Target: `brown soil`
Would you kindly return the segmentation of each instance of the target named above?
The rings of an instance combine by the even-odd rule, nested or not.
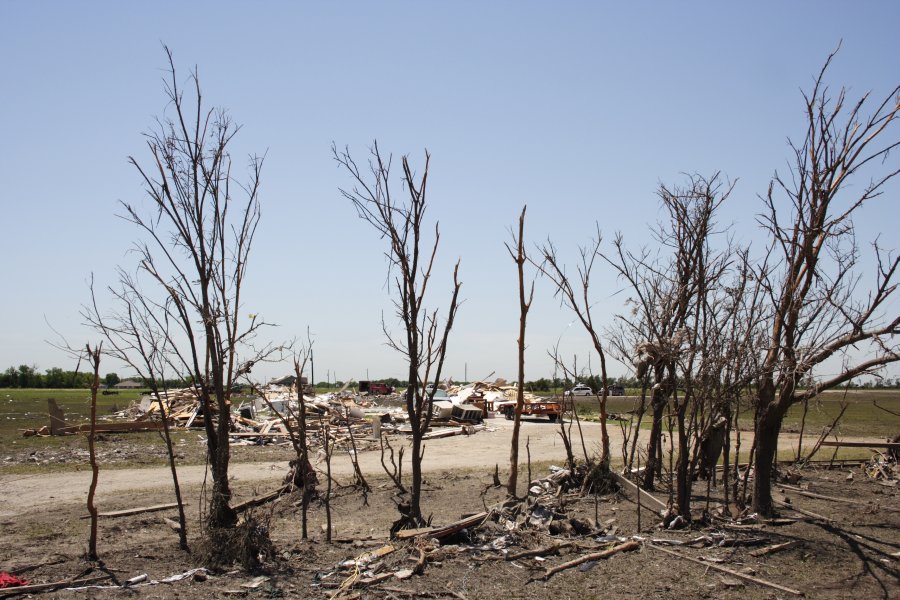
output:
[[[851,498],[864,504],[837,503],[783,492],[796,507],[832,520],[810,518],[786,525],[734,530],[717,521],[688,531],[658,530],[659,519],[644,507],[641,532],[637,531],[637,507],[630,494],[614,493],[595,498],[571,493],[561,496],[566,518],[593,522],[596,513],[608,534],[686,540],[717,532],[743,540],[758,538],[761,546],[798,539],[798,546],[766,557],[751,556],[757,546],[673,548],[677,552],[802,591],[811,598],[890,598],[899,596],[897,553],[900,548],[900,504],[897,489],[870,479],[858,468],[849,482],[847,470],[807,470],[800,484],[819,494]],[[356,590],[360,598],[458,597],[471,598],[620,598],[780,598],[789,594],[737,579],[646,547],[560,573],[545,581],[533,581],[545,568],[605,546],[596,536],[550,535],[545,527],[521,528],[511,532],[492,522],[432,549],[423,574]],[[297,496],[288,496],[254,511],[254,517],[265,524],[278,552],[259,573],[249,574],[236,568],[197,579],[133,587],[54,592],[61,597],[211,598],[234,595],[253,597],[328,598],[351,573],[337,569],[337,564],[388,543],[387,532],[397,516],[394,491],[380,470],[376,453],[363,454],[363,467],[373,489],[365,500],[357,488],[347,486],[351,475],[344,462],[335,465],[339,483],[332,501],[335,542],[324,543],[324,509],[320,500],[313,503],[310,514],[311,541],[301,541]],[[83,520],[87,473],[0,477],[0,526],[3,542],[0,552],[0,570],[13,571],[34,582],[58,581],[79,575],[90,566],[81,559],[87,543],[88,521]],[[106,566],[119,582],[146,573],[150,580],[159,580],[201,566],[198,555],[202,468],[186,467],[179,470],[188,496],[191,554],[178,550],[177,537],[162,519],[175,519],[175,510],[101,520],[98,550]],[[429,441],[426,452],[427,475],[422,507],[436,525],[448,523],[503,501],[504,489],[491,487],[493,464],[506,462],[507,427],[499,420],[497,432]],[[171,485],[163,469],[124,469],[101,472],[98,503],[102,511],[172,502]],[[236,502],[275,488],[285,472],[282,462],[234,465]],[[554,425],[536,421],[526,424],[523,440],[530,435],[533,460],[556,461],[563,456]],[[562,540],[575,540],[580,547],[563,550],[562,555],[506,561],[495,547],[508,543],[508,552],[544,547]],[[384,573],[412,567],[417,553],[411,544],[385,558]],[[269,578],[255,589],[241,588],[259,574]],[[706,500],[698,496],[694,501],[695,515],[701,516]],[[802,516],[785,508],[786,516]],[[534,478],[547,476],[543,467]],[[694,492],[706,491],[704,482]]]

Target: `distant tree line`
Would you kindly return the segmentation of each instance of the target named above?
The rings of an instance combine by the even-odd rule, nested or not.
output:
[[[57,367],[46,369],[43,374],[34,366],[21,365],[17,368],[11,366],[0,374],[0,388],[50,388],[57,389],[90,387],[92,374],[85,371],[64,370]],[[525,389],[535,392],[549,392],[562,389],[569,389],[577,383],[589,385],[595,392],[602,388],[599,375],[580,377],[577,381],[567,378],[541,378],[525,382]],[[850,382],[850,389],[883,389],[900,388],[900,377]],[[609,377],[610,386],[621,386],[625,388],[641,388],[641,382],[633,377]],[[408,382],[396,378],[384,378],[371,381],[390,385],[397,390],[405,389]],[[316,383],[317,389],[339,389],[345,385],[344,381],[321,381]],[[103,384],[111,388],[124,380],[113,371],[103,377]],[[189,382],[178,379],[165,381],[165,386],[169,388],[179,388],[188,386]],[[149,383],[139,378],[131,377],[125,379],[140,381],[143,387],[150,387]]]
[[[56,389],[79,388],[90,388],[93,374],[87,371],[64,370],[57,367],[46,369],[42,374],[35,366],[21,365],[17,367],[10,367],[0,374],[0,388],[49,388]],[[102,382],[106,387],[112,387],[124,380],[117,374],[113,372],[104,375]],[[172,388],[184,387],[188,384],[181,380],[166,380],[166,386]],[[127,378],[139,381],[143,387],[149,387],[149,383],[140,378]]]

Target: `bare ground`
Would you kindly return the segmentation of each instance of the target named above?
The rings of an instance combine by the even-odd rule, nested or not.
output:
[[[754,547],[674,548],[678,552],[795,589],[815,598],[890,598],[899,596],[897,554],[900,549],[900,504],[896,487],[885,487],[856,469],[850,482],[847,470],[805,470],[802,483],[818,494],[847,497],[864,504],[837,503],[783,492],[797,508],[822,516],[778,527],[765,525],[756,530],[727,530],[721,523],[680,532],[657,530],[659,519],[643,508],[641,532],[637,527],[637,507],[630,494],[614,493],[595,499],[567,493],[563,498],[567,517],[593,521],[596,507],[599,522],[619,536],[687,540],[704,533],[723,532],[734,538],[762,538],[762,545],[797,539],[798,546],[767,557],[750,556]],[[453,597],[478,598],[710,597],[771,598],[790,596],[668,555],[648,547],[565,571],[545,581],[531,581],[545,569],[601,546],[592,535],[572,538],[582,547],[564,550],[563,555],[507,561],[490,545],[505,536],[509,553],[571,539],[563,533],[553,537],[540,527],[509,532],[493,522],[431,551],[424,574],[404,581],[392,580],[353,592],[364,598]],[[335,569],[336,564],[386,544],[390,525],[397,517],[394,492],[381,472],[378,452],[361,453],[362,466],[373,488],[366,501],[355,487],[338,486],[333,503],[335,543],[324,543],[324,509],[320,501],[311,508],[311,541],[300,541],[297,498],[289,496],[254,512],[267,525],[278,554],[264,565],[265,582],[254,589],[241,588],[256,576],[237,570],[129,589],[115,588],[54,592],[61,597],[107,597],[133,595],[149,598],[205,598],[225,596],[327,598],[349,574]],[[0,570],[15,571],[35,582],[57,581],[78,575],[89,566],[82,560],[87,538],[84,502],[90,474],[83,471],[42,475],[0,475],[0,528],[4,542],[0,554]],[[423,505],[436,524],[447,523],[502,501],[505,491],[491,486],[493,466],[508,462],[509,422],[497,420],[487,422],[497,431],[430,441],[425,452],[426,481]],[[178,550],[177,537],[161,519],[174,517],[174,511],[101,520],[99,550],[105,564],[120,582],[145,573],[152,582],[199,567],[198,521],[204,468],[188,466],[178,470],[188,496],[191,554]],[[97,502],[102,511],[172,502],[171,484],[165,468],[102,470]],[[285,473],[286,463],[276,461],[232,465],[237,501],[276,487]],[[522,440],[529,438],[533,461],[561,463],[565,455],[555,426],[537,420],[525,422]],[[403,547],[386,560],[385,572],[411,566],[416,551]],[[349,483],[349,459],[344,455],[333,465],[338,482]],[[599,439],[597,423],[584,424],[586,439]],[[706,502],[698,496],[694,502],[698,516]],[[534,477],[547,475],[543,467]],[[694,491],[705,492],[702,482]]]

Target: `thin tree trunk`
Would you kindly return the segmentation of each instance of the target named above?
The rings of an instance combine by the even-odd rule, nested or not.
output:
[[[98,482],[99,470],[95,449],[97,393],[99,386],[100,347],[92,350],[88,344],[86,349],[93,368],[93,377],[91,387],[90,422],[90,430],[88,435],[89,457],[92,473],[87,500],[87,508],[90,515],[90,529],[88,555],[90,562],[99,560],[97,548],[98,522],[98,512],[94,502],[95,495]]]
[[[188,551],[186,527],[186,517],[178,478],[174,452],[169,425],[169,406],[163,407],[163,402],[156,385],[153,385],[153,392],[156,396],[159,405],[168,460],[173,482],[178,512],[179,526],[179,547],[183,550]]]
[[[662,425],[663,412],[666,404],[664,396],[659,389],[654,389],[652,395],[651,399],[652,421],[647,455],[647,461],[645,467],[643,481],[643,488],[648,491],[653,491],[656,473],[660,470],[661,466],[660,462]]]
[[[509,252],[517,266],[520,311],[519,334],[517,342],[518,348],[518,365],[517,396],[514,421],[510,449],[510,472],[507,487],[507,494],[512,497],[517,497],[518,464],[519,448],[519,436],[521,421],[521,414],[524,406],[525,350],[525,336],[527,316],[533,296],[533,285],[530,297],[526,299],[524,276],[524,264],[526,260],[524,245],[524,221],[527,207],[523,207],[519,220],[518,236],[513,240],[517,247],[517,251],[514,255],[512,249],[507,245]]]

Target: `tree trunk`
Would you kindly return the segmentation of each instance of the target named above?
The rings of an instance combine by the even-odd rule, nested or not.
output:
[[[689,521],[691,520],[690,511],[691,481],[689,475],[689,451],[688,434],[685,423],[685,414],[687,407],[687,398],[683,398],[679,406],[677,412],[678,440],[678,453],[676,477],[676,487],[678,511],[681,516]]]
[[[98,526],[98,512],[94,500],[98,482],[99,468],[95,451],[97,394],[99,386],[99,375],[100,353],[99,347],[93,350],[88,345],[86,349],[93,365],[93,376],[91,384],[90,423],[90,428],[88,437],[89,455],[92,476],[87,499],[87,507],[91,518],[88,553],[88,560],[95,561],[99,560],[97,548]]]
[[[422,477],[421,458],[422,460],[421,449],[422,445],[421,434],[417,435],[414,434],[412,441],[412,484],[410,490],[410,509],[409,516],[419,526],[423,526],[425,522],[421,510],[421,493]]]
[[[643,478],[643,488],[648,491],[653,491],[654,487],[655,475],[661,466],[659,463],[659,458],[661,454],[662,419],[666,401],[665,397],[661,390],[658,388],[653,390],[651,402],[652,416],[652,422],[648,447],[648,455]]]
[[[211,527],[224,528],[233,527],[237,521],[236,514],[230,506],[231,495],[228,477],[228,456],[227,451],[223,457],[221,452],[212,467],[213,475],[213,487],[208,522]]]
[[[188,547],[186,527],[186,518],[180,486],[178,478],[174,452],[169,424],[169,410],[168,403],[164,408],[162,400],[156,385],[154,383],[152,392],[156,395],[159,404],[168,461],[173,482],[178,511],[179,525],[179,547],[183,550],[187,551]]]
[[[778,441],[782,421],[785,411],[777,403],[773,402],[760,411],[760,416],[755,427],[755,443],[756,451],[754,461],[754,476],[752,498],[753,510],[764,516],[771,516],[774,512],[774,506],[771,493],[771,484],[774,471],[774,463],[777,457]]]

